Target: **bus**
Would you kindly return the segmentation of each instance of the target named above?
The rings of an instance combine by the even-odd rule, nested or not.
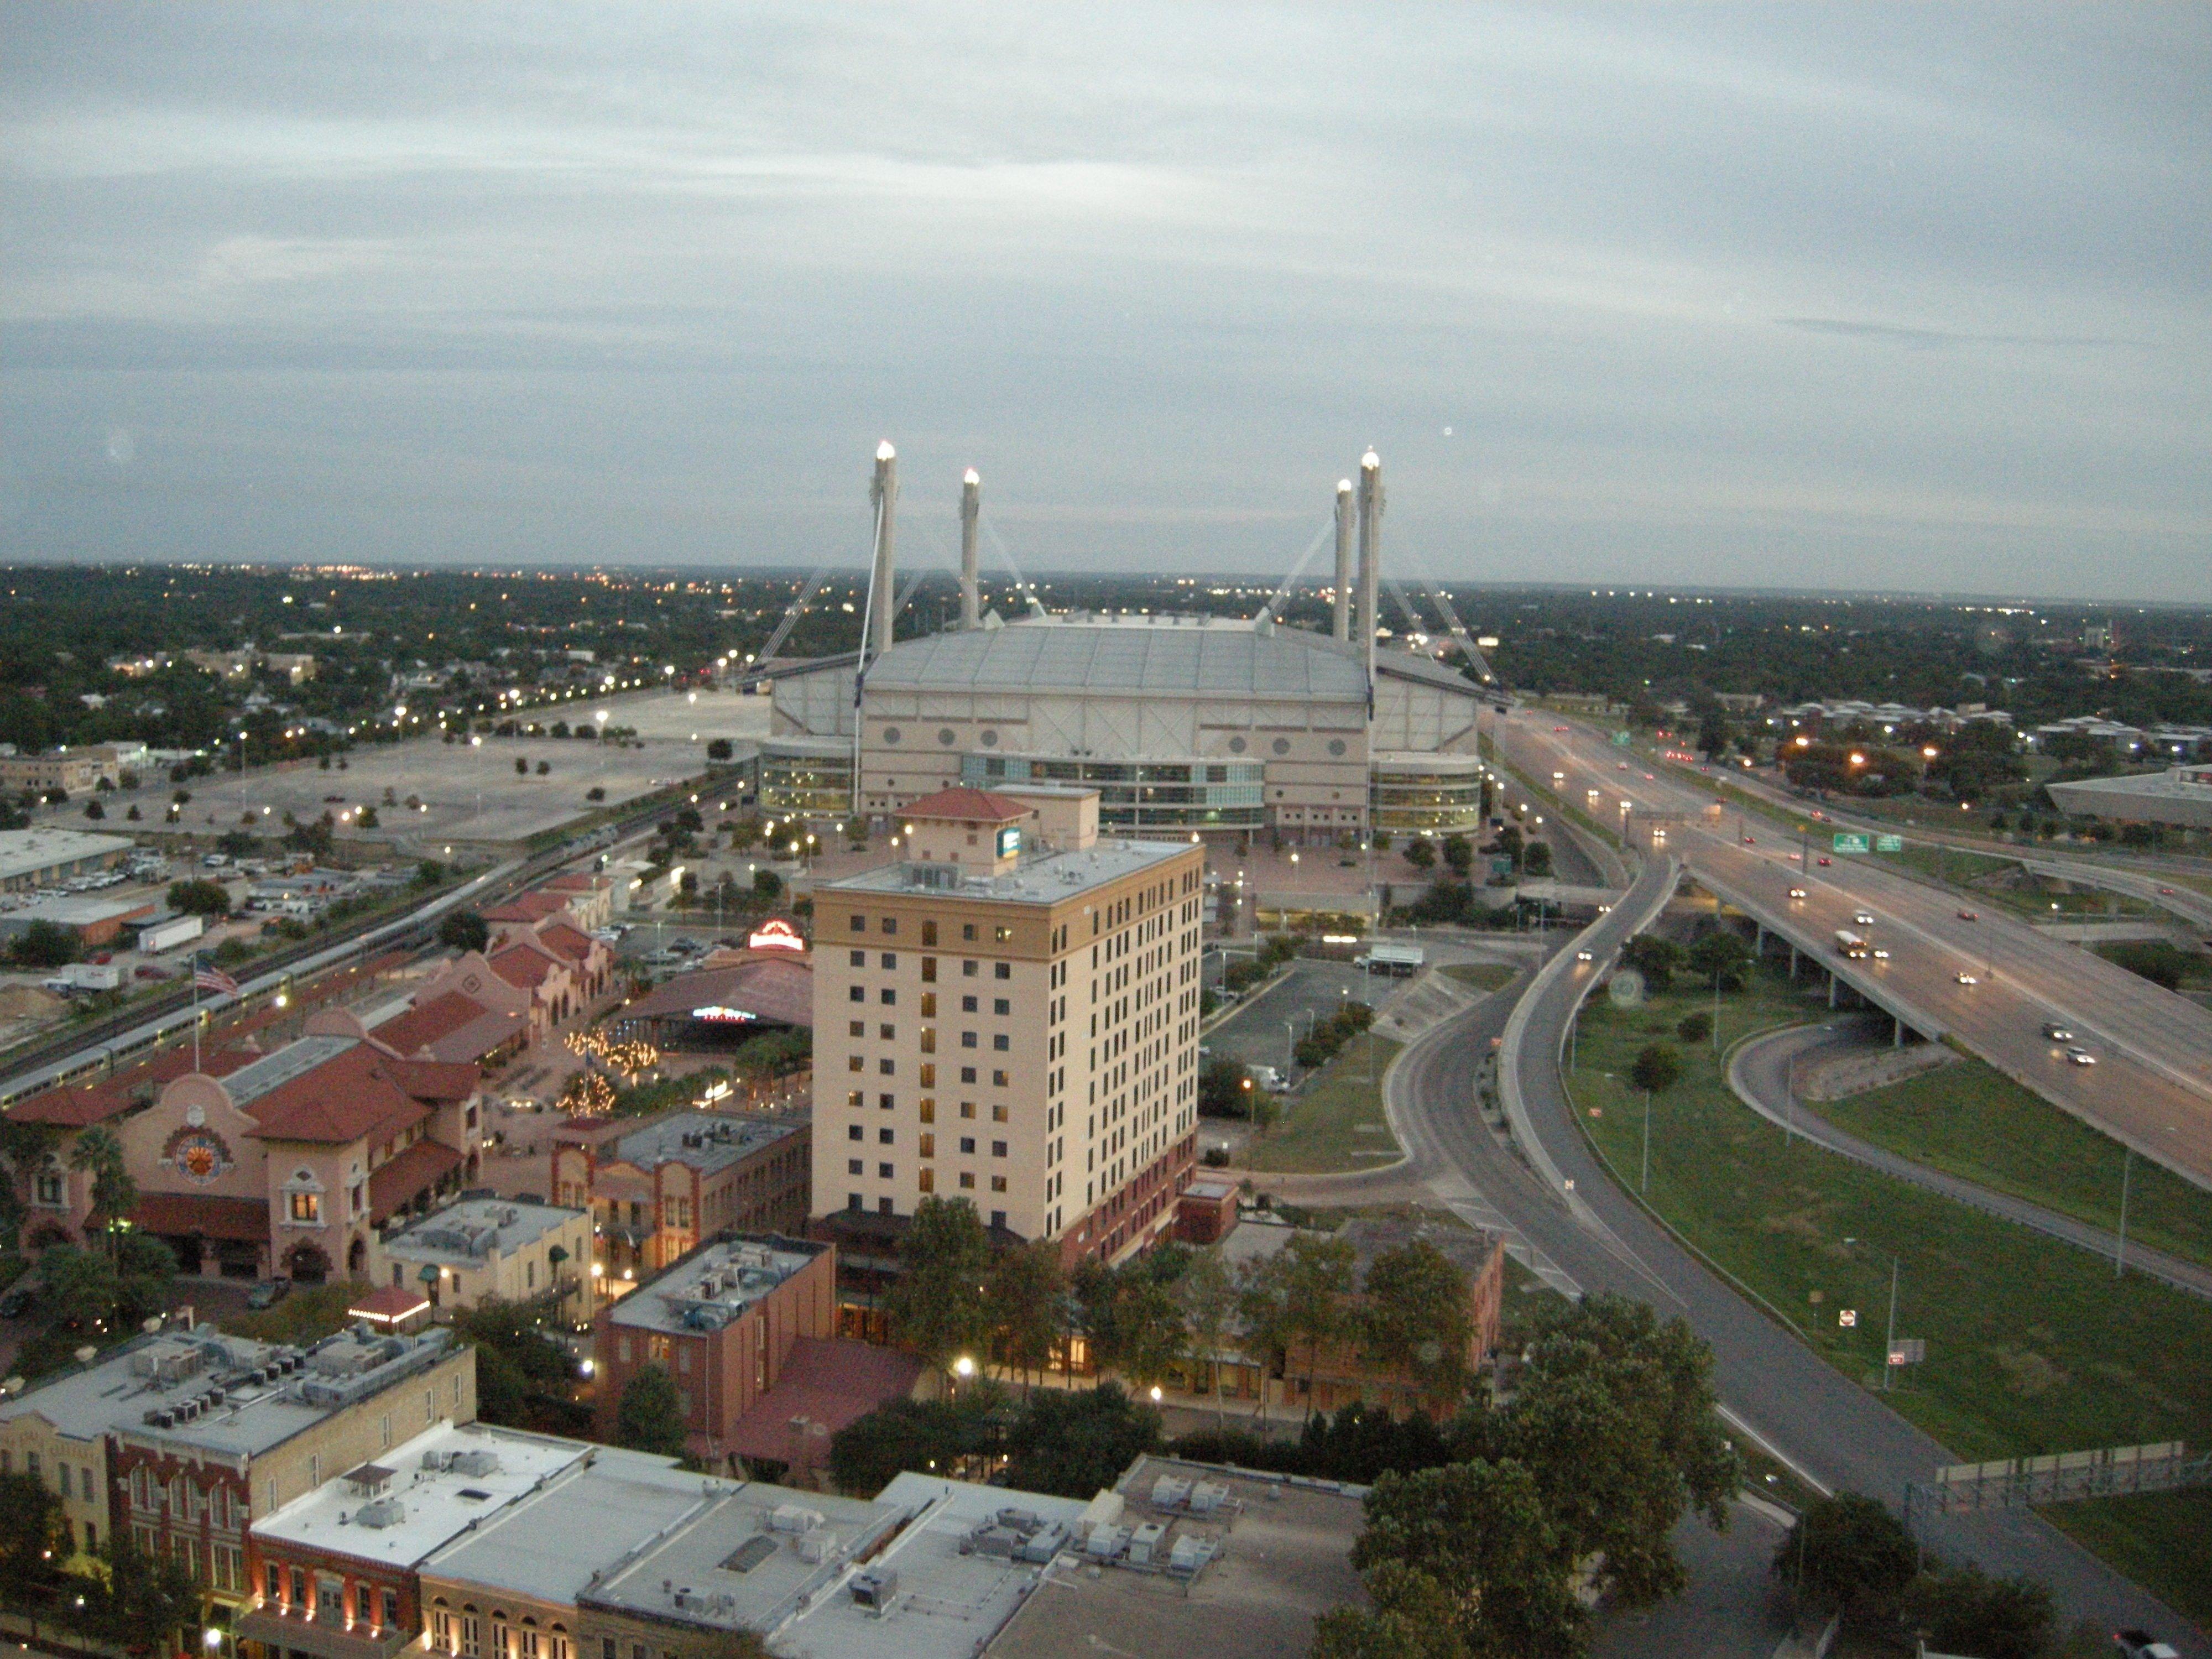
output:
[[[1838,929],[1835,935],[1838,949],[1842,955],[1848,958],[1864,958],[1869,956],[1871,948],[1868,940],[1860,935],[1848,930]]]

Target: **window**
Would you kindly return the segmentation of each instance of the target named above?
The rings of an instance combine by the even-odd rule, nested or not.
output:
[[[893,1109],[895,1105],[895,1097],[890,1093],[880,1093],[878,1097],[878,1109]]]
[[[925,1158],[935,1157],[934,1134],[925,1133],[920,1138],[920,1155]]]
[[[280,1603],[283,1599],[283,1569],[276,1562],[268,1562],[264,1568],[264,1599],[270,1603]]]
[[[399,1594],[395,1588],[384,1588],[381,1592],[381,1626],[387,1631],[397,1629],[399,1622]]]
[[[920,1051],[924,1054],[933,1054],[936,1050],[936,1027],[924,1027],[921,1031],[919,1039]]]
[[[995,1229],[1004,1229],[1006,1225],[1006,1212],[1002,1210],[994,1210],[990,1212],[990,1225]]]
[[[1011,1003],[1009,999],[999,998],[994,1000],[994,1014],[1000,1017],[1006,1017],[1011,1015]]]
[[[888,1042],[896,1040],[896,1026],[888,1023],[878,1024],[879,1040]]]
[[[40,1205],[52,1207],[65,1207],[67,1204],[65,1177],[62,1174],[41,1172],[34,1177],[34,1201]]]
[[[973,1137],[963,1136],[959,1141],[959,1149],[962,1153],[972,1155],[975,1152],[976,1142]]]
[[[963,1012],[974,1013],[979,1012],[979,999],[973,995],[964,995],[962,1000]]]
[[[848,1073],[862,1073],[865,1069],[865,1057],[858,1054],[848,1055]]]
[[[859,1108],[864,1106],[864,1091],[857,1090],[854,1090],[848,1092],[848,1106],[854,1108]]]
[[[878,1203],[878,1211],[880,1215],[890,1216],[896,1214],[894,1200],[887,1195],[879,1198]]]
[[[1006,1193],[1008,1189],[1008,1178],[1001,1175],[994,1175],[990,1177],[990,1190],[995,1193]],[[1003,1224],[1003,1220],[995,1224]]]
[[[1000,961],[994,964],[994,977],[998,980],[1006,981],[1011,979],[1011,963]],[[1010,929],[1001,927],[997,930],[999,937],[1003,940],[1010,935]]]
[[[884,988],[879,994],[879,1001],[884,1006],[896,1006],[896,990],[890,988]]]
[[[866,962],[866,952],[861,950],[854,950],[848,952],[848,966],[854,969],[864,969]]]
[[[925,919],[921,924],[921,944],[926,947],[934,947],[938,942],[938,922],[933,919]]]
[[[890,1180],[895,1178],[895,1166],[889,1163],[880,1163],[878,1166],[878,1179]]]
[[[865,1133],[861,1126],[856,1123],[848,1126],[848,1139],[857,1141],[865,1139]]]
[[[1012,933],[1011,927],[1001,925],[994,927],[994,942],[1004,943],[1011,940]],[[999,967],[998,976],[1003,978],[1010,976],[1006,964],[1002,963]]]
[[[450,1612],[440,1607],[433,1610],[430,1620],[431,1644],[434,1650],[449,1654],[454,1651],[453,1635],[453,1620]]]
[[[963,923],[962,937],[964,941],[974,941],[976,938],[976,925],[972,923]]]
[[[1009,1109],[1005,1103],[994,1103],[991,1109],[992,1121],[998,1122],[1005,1122],[1009,1121]]]
[[[936,1067],[934,1062],[924,1062],[920,1065],[917,1080],[920,1086],[928,1088],[936,1086]]]
[[[898,930],[897,918],[887,915],[881,919],[881,932],[886,935],[895,935]]]
[[[895,1145],[895,1130],[888,1126],[878,1129],[878,1140],[880,1145]]]
[[[978,1046],[978,1034],[973,1031],[962,1031],[960,1046],[963,1048],[973,1049]]]
[[[316,1618],[322,1622],[333,1625],[342,1624],[344,1618],[344,1587],[343,1578],[319,1574],[317,1579]]]
[[[994,1158],[1003,1158],[1007,1156],[1007,1142],[1001,1140],[994,1140],[991,1144],[991,1155]]]
[[[925,1097],[919,1103],[919,1110],[920,1121],[924,1123],[933,1123],[935,1102],[933,1098]]]
[[[934,1173],[933,1169],[925,1166],[920,1170],[918,1177],[918,1190],[923,1194],[934,1194]]]
[[[860,1176],[863,1175],[865,1168],[864,1160],[860,1158],[849,1158],[848,1164],[848,1172],[849,1176]]]
[[[977,1072],[975,1066],[963,1066],[960,1071],[960,1081],[966,1085],[972,1085],[977,1081]]]
[[[1006,1033],[994,1034],[993,1040],[994,1050],[997,1052],[1010,1052],[1010,1036]]]
[[[1008,1086],[1008,1074],[1005,1070],[994,1070],[992,1075],[993,1086],[1001,1088]]]
[[[860,914],[853,914],[849,919],[849,927],[852,932],[866,932],[866,917]]]
[[[885,970],[895,970],[897,965],[897,957],[896,953],[888,951],[881,953],[879,959],[879,966]]]
[[[848,1000],[856,1003],[866,1003],[866,987],[857,984],[848,987]]]
[[[320,1220],[319,1204],[320,1194],[313,1192],[295,1191],[289,1194],[289,1218],[294,1223],[307,1224],[317,1223]]]
[[[853,1020],[848,1023],[848,1036],[854,1039],[864,1039],[866,1032],[866,1022],[862,1020]]]
[[[850,1212],[860,1212],[864,1207],[863,1195],[857,1192],[848,1192],[847,1207]]]
[[[474,1607],[465,1607],[460,1621],[460,1651],[465,1659],[474,1659],[480,1652],[479,1620]]]
[[[893,1058],[886,1056],[878,1059],[878,1074],[884,1076],[896,1076],[896,1062]]]
[[[958,1175],[957,1184],[961,1189],[972,1189],[975,1185],[975,1178],[972,1172],[963,1171]]]

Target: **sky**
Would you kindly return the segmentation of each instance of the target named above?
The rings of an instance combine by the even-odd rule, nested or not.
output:
[[[1321,544],[1335,483],[1372,444],[1385,468],[1385,568],[1453,581],[1730,586],[2212,601],[2212,9],[2196,5],[1282,6],[367,5],[11,3],[0,10],[0,558],[752,567],[866,562],[871,457],[884,438],[899,447],[901,564],[950,564],[961,469],[982,472],[987,560],[1002,569],[1283,573]]]

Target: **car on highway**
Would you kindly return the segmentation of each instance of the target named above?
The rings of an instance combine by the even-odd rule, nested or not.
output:
[[[268,1309],[289,1296],[293,1286],[288,1277],[279,1275],[257,1283],[247,1293],[246,1304],[249,1309],[258,1310]]]
[[[1808,890],[1804,887],[1792,886],[1788,890],[1788,896],[1792,900],[1803,900],[1808,896]]]
[[[1570,729],[1566,725],[1557,725],[1552,728],[1554,734],[1566,734]]]
[[[1587,949],[1577,950],[1575,959],[1579,963],[1589,963],[1594,960],[1593,952]]]
[[[1972,987],[1979,984],[1978,976],[1969,972],[1961,971],[1954,974],[1954,981],[1962,986]]]
[[[1890,959],[1890,952],[1887,948],[1876,946],[1873,949],[1872,955],[1875,959],[1883,961]]]
[[[1862,910],[1854,914],[1854,921],[1857,926],[1874,926],[1875,920],[1875,916],[1869,912]]]
[[[1832,858],[1823,854],[1815,860],[1820,867],[1830,867],[1832,864]]]
[[[2160,896],[2174,896],[2177,890],[2172,887],[2161,885],[2157,890]]]
[[[1627,771],[1631,769],[1626,762],[1617,763],[1617,769],[1622,771]]]
[[[1745,833],[1741,836],[1741,841],[1742,844],[1748,845],[1755,844],[1754,837],[1750,833]]]
[[[1972,921],[1978,920],[1978,913],[1973,910],[1962,908],[1956,913],[1959,920]]]
[[[2065,1056],[2069,1062],[2078,1066],[2094,1066],[2097,1063],[2096,1057],[2087,1049],[2077,1045],[2066,1048]]]
[[[2048,1040],[2058,1042],[2071,1042],[2075,1035],[2071,1029],[2058,1022],[2045,1022],[2042,1028],[2043,1036]]]
[[[1809,811],[1809,817],[1814,821],[1826,821],[1827,815],[1823,811],[1816,809]]]
[[[2169,1644],[2155,1638],[2147,1631],[2138,1628],[2125,1628],[2114,1632],[2112,1640],[2125,1659],[2180,1659],[2177,1650]]]

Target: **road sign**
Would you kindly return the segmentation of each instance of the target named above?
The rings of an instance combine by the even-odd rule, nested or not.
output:
[[[1856,1309],[1844,1309],[1838,1310],[1838,1324],[1841,1328],[1855,1328],[1858,1319]]]
[[[1887,1351],[1887,1363],[1893,1366],[1924,1362],[1926,1344],[1923,1339],[1895,1339]]]
[[[1877,835],[1874,841],[1874,850],[1878,853],[1901,853],[1904,849],[1903,837],[1897,835]]]
[[[1612,736],[1612,742],[1614,746],[1628,747],[1632,741],[1632,733],[1628,729],[1616,730]]]
[[[1840,854],[1866,854],[1869,849],[1869,839],[1864,833],[1837,832],[1832,836],[1832,851]]]

